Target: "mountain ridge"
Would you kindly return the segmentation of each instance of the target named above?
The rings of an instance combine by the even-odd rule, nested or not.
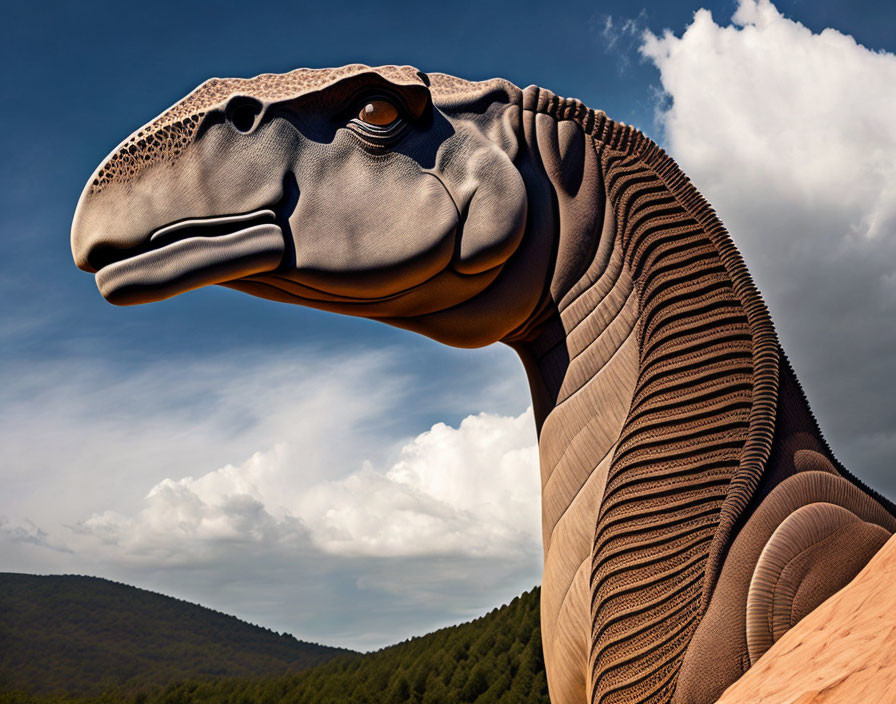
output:
[[[217,704],[222,701],[243,704],[477,704],[548,704],[540,632],[539,587],[534,588],[472,621],[443,628],[366,654],[295,641],[303,646],[323,649],[327,659],[317,665],[284,671],[229,674],[214,666],[221,648],[211,655],[211,668],[195,668],[179,675],[149,670],[135,673],[147,660],[131,658],[131,677],[116,681],[100,676],[106,669],[104,663],[92,661],[89,642],[76,650],[79,662],[60,673],[52,648],[44,656],[39,649],[47,644],[67,650],[66,634],[53,624],[32,621],[33,628],[43,634],[15,659],[10,660],[10,604],[17,599],[9,596],[10,573],[0,573],[0,704],[189,704]],[[291,638],[175,598],[97,578],[69,576],[68,584],[139,591],[162,599],[161,604],[175,605],[236,622],[269,643]],[[10,665],[32,662],[31,679],[19,677],[18,686],[11,686]],[[176,650],[185,661],[194,653],[188,644]],[[27,608],[27,601],[19,589],[18,601]],[[38,580],[47,578],[35,575],[17,575]],[[56,607],[72,601],[55,600]],[[48,675],[52,686],[39,679]]]
[[[288,634],[282,634],[191,602],[104,578],[81,575],[40,575],[0,572],[0,691],[20,689],[35,693],[74,691],[84,694],[97,694],[111,687],[137,688],[145,683],[164,684],[193,677],[212,678],[276,674],[304,669],[355,651],[301,641]]]

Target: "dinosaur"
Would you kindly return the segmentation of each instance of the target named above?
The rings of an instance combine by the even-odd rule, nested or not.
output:
[[[84,188],[73,220],[71,244],[76,266],[93,273],[102,296],[119,306],[151,302],[214,283],[272,300],[374,319],[462,348],[503,342],[519,353],[530,384],[539,442],[544,552],[541,629],[550,696],[553,704],[661,702],[696,704],[714,701],[800,619],[849,582],[896,531],[896,508],[845,470],[827,445],[740,255],[712,209],[666,153],[640,131],[534,85],[522,89],[503,79],[474,82],[404,66],[369,67],[355,64],[335,69],[304,69],[246,79],[211,79],[123,142],[101,163]]]

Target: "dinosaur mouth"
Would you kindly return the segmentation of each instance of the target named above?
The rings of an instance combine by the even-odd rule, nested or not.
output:
[[[231,281],[255,274],[272,271],[280,265],[285,249],[284,237],[273,210],[264,209],[236,215],[189,219],[166,225],[150,234],[146,247],[137,253],[120,253],[123,257],[106,262],[96,273],[96,285],[106,300],[117,305],[130,305],[161,300],[203,286]]]

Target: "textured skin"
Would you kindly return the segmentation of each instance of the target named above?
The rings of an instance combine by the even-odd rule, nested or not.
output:
[[[891,538],[851,582],[813,611],[787,633],[737,682],[725,691],[717,704],[844,704],[873,703],[888,704],[893,701],[896,690],[896,611],[892,608],[896,595],[896,538]]]
[[[833,579],[837,586],[844,586],[857,571],[850,561],[856,558],[862,565],[887,542],[890,533],[879,525],[864,521],[851,511],[835,504],[815,501],[794,511],[778,526],[764,547],[751,579],[747,602],[747,642],[751,663],[755,663],[781,636],[824,600],[826,583]],[[835,574],[844,575],[837,581]]]
[[[193,142],[202,120],[209,112],[225,105],[232,97],[244,95],[266,102],[287,101],[332,87],[337,83],[369,72],[369,67],[356,64],[339,68],[322,70],[298,69],[285,74],[263,74],[250,79],[230,78],[214,78],[205,82],[163,114],[137,131],[118,147],[102,165],[91,184],[91,192],[97,193],[112,182],[124,182],[135,179],[145,167],[164,162],[173,163],[180,157],[186,147]],[[407,66],[390,66],[381,68],[377,73],[388,81],[405,86],[425,86],[417,70]]]
[[[554,703],[713,702],[795,623],[851,580],[896,528],[892,505],[861,486],[832,458],[780,347],[772,323],[735,247],[713,212],[669,157],[643,134],[581,104],[533,86],[521,90],[500,78],[478,83],[404,67],[354,66],[207,82],[122,144],[99,168],[86,186],[72,225],[72,250],[79,267],[96,272],[99,289],[111,302],[141,304],[215,282],[262,297],[382,320],[456,346],[471,347],[502,341],[518,351],[529,378],[539,435],[544,547],[542,633],[550,694]],[[390,100],[403,117],[388,127],[374,131],[354,117],[369,98]]]
[[[756,392],[751,326],[716,243],[694,208],[683,203],[637,147],[608,153],[604,168],[610,202],[616,204],[622,246],[636,275],[641,313],[639,332],[640,365],[637,389],[613,460],[597,526],[592,562],[593,610],[591,659],[593,696],[598,701],[664,701],[670,698],[681,657],[697,625],[713,539],[719,530],[723,507],[748,436],[752,397]]]

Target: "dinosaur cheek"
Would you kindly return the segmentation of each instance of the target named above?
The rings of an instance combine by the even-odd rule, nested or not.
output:
[[[392,173],[388,179],[377,173],[371,173],[369,178],[357,170],[354,179],[332,180],[328,183],[312,184],[313,191],[304,191],[290,221],[296,248],[296,267],[303,283],[330,293],[364,299],[388,296],[415,286],[435,276],[449,265],[455,248],[455,236],[458,220],[456,207],[439,180],[418,170],[414,173]]]
[[[524,183],[518,171],[503,153],[490,151],[488,164],[479,169],[481,174],[466,210],[466,216],[463,222],[459,255],[452,267],[461,274],[477,274],[501,265],[511,256],[520,243],[526,226],[527,206],[527,197]]]

